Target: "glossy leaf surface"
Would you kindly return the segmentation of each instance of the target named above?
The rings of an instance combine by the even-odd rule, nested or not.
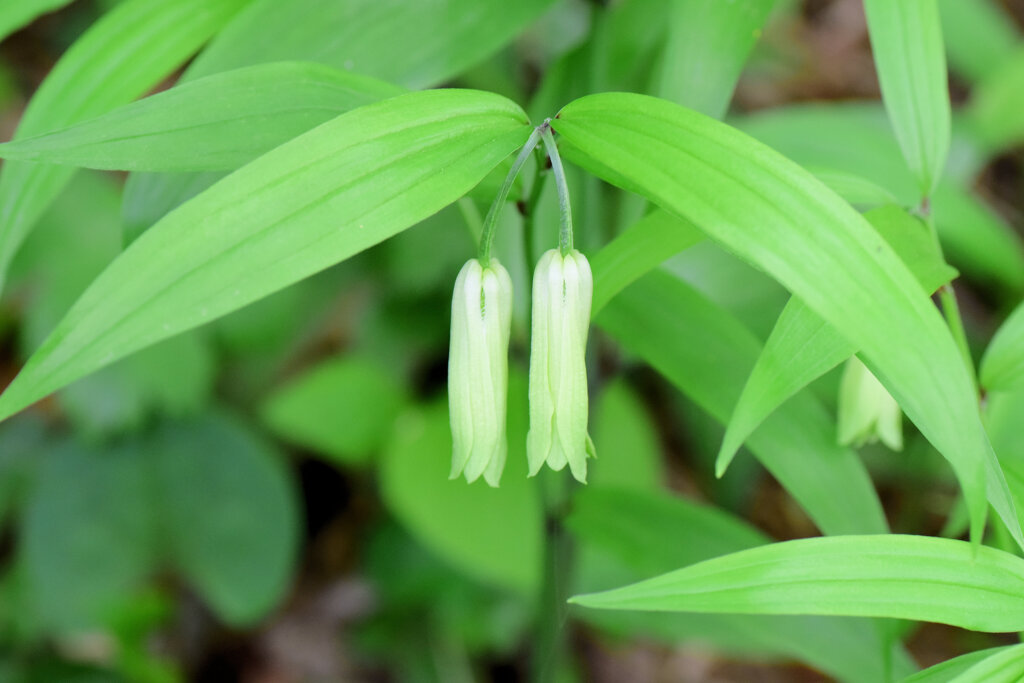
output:
[[[887,535],[816,538],[772,544],[705,561],[624,588],[572,598],[573,603],[595,608],[757,614],[808,614],[887,617],[943,623],[979,631],[1014,631],[1024,628],[1024,559],[985,546],[973,547],[967,542],[921,536]]]
[[[979,417],[971,381],[947,326],[924,290],[888,244],[854,210],[803,169],[735,129],[669,103],[639,95],[607,94],[586,97],[569,104],[552,123],[583,166],[653,200],[666,210],[687,219],[738,255],[765,270],[862,350],[874,372],[923,433],[954,466],[970,506],[973,538],[980,539],[986,512],[986,471],[991,478],[991,500],[1020,543],[1024,544],[1020,524]]]
[[[91,285],[0,398],[0,416],[8,416],[50,392],[121,357],[177,333],[208,322],[338,262],[422,220],[463,195],[524,140],[528,133],[524,115],[514,104],[498,96],[472,91],[446,90],[410,94],[342,115],[247,165],[175,211],[130,246]]]

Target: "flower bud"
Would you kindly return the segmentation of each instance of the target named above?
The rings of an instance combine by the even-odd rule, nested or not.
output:
[[[553,470],[561,470],[568,464],[574,477],[583,483],[586,479],[587,455],[593,455],[593,446],[587,433],[588,403],[585,350],[590,318],[593,284],[589,262],[579,251],[573,250],[563,257],[559,250],[553,249],[543,255],[534,273],[531,353],[529,382],[530,428],[527,440],[527,452],[530,475],[535,475],[546,461]]]
[[[482,475],[490,486],[498,486],[507,455],[506,428],[506,410],[508,375],[508,351],[512,305],[512,284],[508,272],[494,259],[485,267],[474,258],[465,264],[458,276],[454,288],[448,374],[450,417],[453,440],[452,479],[464,472],[467,482],[473,482]]]
[[[900,406],[879,381],[855,355],[848,360],[841,382],[838,399],[838,440],[840,444],[859,446],[880,440],[892,450],[902,450],[902,414]]]

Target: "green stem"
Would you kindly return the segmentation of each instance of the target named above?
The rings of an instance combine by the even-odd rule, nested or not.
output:
[[[490,262],[490,254],[498,219],[512,185],[522,167],[540,140],[541,133],[539,128],[533,131],[517,157],[491,206],[485,219],[480,243],[479,260],[485,268]]]
[[[567,255],[573,248],[573,232],[571,208],[567,183],[559,153],[550,128],[549,121],[545,121],[540,128],[546,150],[551,161],[552,168],[559,200],[561,224],[559,247],[563,256]]]
[[[523,237],[524,259],[529,269],[535,263],[534,222],[537,207],[543,190],[544,180],[542,174],[544,166],[543,161],[539,160],[535,167],[535,172],[528,199],[523,207]]]
[[[566,665],[569,651],[566,635],[569,589],[572,572],[573,545],[563,525],[574,481],[563,472],[544,470],[539,479],[544,504],[546,532],[544,550],[543,580],[540,598],[537,631],[533,656],[531,680],[535,683],[547,683],[560,679],[560,673]]]
[[[955,341],[967,367],[973,383],[977,390],[977,381],[975,376],[974,365],[956,297],[955,292],[951,284],[947,283],[939,289],[939,302]]]
[[[963,322],[954,289],[951,283],[946,283],[939,289],[938,294],[940,306],[976,391],[978,387],[976,374]],[[930,208],[930,203],[926,197],[922,202],[919,212],[924,219],[940,256],[944,260],[943,250]]]

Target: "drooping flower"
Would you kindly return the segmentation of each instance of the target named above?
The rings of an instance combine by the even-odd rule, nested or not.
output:
[[[838,399],[838,440],[841,445],[859,446],[880,440],[892,450],[902,450],[902,412],[900,406],[883,385],[855,355],[847,363],[841,381]]]
[[[557,248],[542,255],[534,274],[531,353],[529,382],[530,428],[527,440],[527,452],[530,476],[537,474],[545,462],[554,470],[561,470],[568,464],[574,477],[581,482],[586,481],[587,457],[595,455],[587,432],[588,404],[585,350],[590,318],[593,286],[592,275],[588,261],[579,251],[570,250],[564,257]]]
[[[512,284],[508,272],[493,257],[485,267],[475,258],[467,262],[458,275],[454,288],[448,374],[450,418],[453,441],[451,479],[463,472],[468,483],[482,476],[490,486],[498,486],[507,455],[506,426],[506,412],[508,373],[508,352],[512,307]]]

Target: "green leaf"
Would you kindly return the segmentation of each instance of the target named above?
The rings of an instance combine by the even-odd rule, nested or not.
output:
[[[130,596],[155,565],[157,550],[153,533],[155,521],[150,507],[144,453],[135,446],[129,445],[98,451],[67,443],[50,451],[40,471],[36,488],[30,496],[23,521],[21,549],[30,581],[32,599],[44,624],[61,631],[93,627],[104,623]]]
[[[892,194],[904,205],[915,205],[920,198],[915,177],[908,169],[883,108],[873,103],[856,102],[799,104],[769,109],[752,115],[730,118],[731,124],[810,170],[822,168],[845,172],[869,179]],[[856,140],[856,144],[849,144],[849,140]]]
[[[768,543],[770,539],[746,523],[715,508],[695,504],[683,498],[646,493],[595,489],[591,485],[576,493],[567,526],[580,543],[583,582],[576,589],[592,590],[614,585],[608,580],[633,581],[678,567]],[[709,641],[717,648],[729,652],[792,656],[842,680],[869,683],[887,678],[885,649],[877,626],[866,620],[816,616],[635,614],[585,610],[577,615],[610,631],[663,638],[675,646],[682,640]],[[894,664],[899,671],[913,670],[905,654],[899,653]],[[610,576],[609,558],[613,558],[626,569]],[[666,537],[679,541],[666,544]]]
[[[294,379],[271,395],[261,408],[263,420],[273,432],[290,441],[315,450],[341,463],[365,463],[376,453],[393,428],[393,423],[404,406],[405,398],[403,389],[387,370],[369,358],[354,356],[343,356],[323,363]]]
[[[0,6],[0,42],[11,34],[35,20],[38,16],[55,10],[70,3],[72,0],[18,0],[10,2],[6,2]]]
[[[663,572],[670,568],[688,565],[742,550],[771,543],[771,538],[742,520],[712,506],[700,505],[683,498],[669,494],[587,486],[574,494],[572,510],[566,521],[567,528],[580,540],[598,545],[626,561],[636,572],[647,575]],[[674,542],[666,543],[665,538],[673,538]]]
[[[976,195],[944,183],[937,188],[932,204],[936,225],[941,241],[950,261],[975,281],[988,285],[1001,285],[1016,295],[1024,294],[1024,240],[1006,220]]]
[[[762,27],[777,0],[742,0],[738,2],[694,2],[690,0],[673,0],[668,18],[669,32],[662,63],[659,95],[718,119],[724,115],[746,60],[761,34]]]
[[[751,433],[776,409],[800,390],[854,354],[858,349],[833,327],[824,321],[797,298],[791,298],[783,310],[746,382],[729,421],[716,461],[716,475],[722,477],[736,453]]]
[[[122,206],[122,245],[126,247],[172,210],[206,190],[226,175],[223,171],[207,173],[173,173],[159,174],[133,173],[129,175],[124,187]]]
[[[901,683],[948,683],[954,680],[960,680],[958,677],[972,670],[975,665],[979,664],[992,657],[1017,648],[1006,646],[972,652],[937,664],[904,679]]]
[[[585,97],[568,105],[552,123],[581,162],[599,175],[607,168],[664,209],[689,220],[740,257],[765,270],[860,349],[874,372],[926,437],[951,462],[965,492],[971,514],[973,539],[980,539],[986,513],[986,472],[991,480],[992,501],[1016,539],[1024,546],[1024,536],[994,455],[982,427],[970,377],[947,326],[926,293],[892,249],[859,214],[800,167],[733,128],[669,103],[639,95],[608,94]]]
[[[61,130],[0,145],[0,157],[100,169],[143,171],[199,171],[234,170],[277,146],[349,110],[405,92],[401,88],[371,78],[345,72],[315,63],[279,62],[238,69],[193,81],[119,108],[101,116]]]
[[[904,206],[916,206],[920,198],[914,179],[906,167],[883,111],[878,107],[856,103],[784,106],[735,120],[736,126],[809,169],[829,168],[848,172],[872,180],[892,193]],[[933,215],[945,253],[952,264],[977,281],[1003,284],[1017,292],[1024,291],[1024,241],[1003,219],[963,188],[944,181],[937,187],[932,199]],[[974,176],[974,168],[956,172],[964,176]],[[857,145],[848,144],[848,140],[857,140]]]
[[[663,487],[665,479],[662,450],[658,430],[641,399],[624,379],[618,378],[604,386],[594,405],[590,430],[598,457],[589,466],[588,488],[599,487],[625,488],[646,491],[657,491]]]
[[[35,136],[108,111],[141,95],[165,78],[215,33],[245,4],[248,0],[131,0],[110,11],[76,41],[49,74],[28,105],[15,134],[16,139]],[[13,256],[46,207],[58,195],[72,175],[71,169],[20,162],[7,162],[0,174],[0,287]]]
[[[945,262],[941,253],[924,221],[899,207],[890,205],[873,210],[863,215],[869,223],[886,241],[922,287],[926,293],[931,294],[957,277],[959,273]]]
[[[189,68],[188,79],[258,63],[293,60],[314,61],[414,88],[431,87],[452,78],[468,67],[494,53],[552,4],[553,0],[524,0],[512,3],[501,0],[429,0],[407,3],[381,3],[374,0],[353,0],[325,3],[320,0],[258,0],[236,18]]]
[[[299,526],[299,506],[293,483],[288,478],[283,457],[233,419],[215,416],[163,427],[149,446],[154,458],[155,507],[160,523],[160,543],[171,562],[206,598],[221,618],[233,625],[252,624],[278,603],[289,587],[298,544]]]
[[[716,473],[721,477],[744,440],[765,418],[792,395],[854,354],[858,348],[798,299],[793,298],[783,310],[746,384],[730,420],[716,463]],[[864,216],[893,249],[927,292],[933,292],[958,274],[945,264],[924,223],[894,205],[869,212]]]
[[[1015,465],[1020,474],[1024,474],[1024,431],[1019,428],[1024,422],[1024,386],[1011,391],[995,391],[987,394],[984,409],[986,428],[995,449],[1006,469],[1008,478],[1015,492],[1024,495],[1024,479],[1018,475],[1019,485],[1015,487],[1012,480],[1016,477],[1011,471],[1011,466]]]
[[[887,190],[861,176],[838,169],[821,167],[806,167],[817,178],[834,192],[855,206],[860,205],[871,207],[896,203],[895,197]]]
[[[629,351],[650,364],[720,422],[725,423],[761,348],[755,337],[736,319],[682,281],[662,271],[655,271],[630,286],[606,306],[595,322]],[[822,406],[808,394],[801,394],[780,408],[752,436],[748,444],[753,453],[806,510],[812,519],[826,533],[886,533],[887,527],[882,509],[864,466],[851,450],[836,445],[835,425]],[[602,276],[595,270],[595,280]]]
[[[418,540],[452,565],[480,580],[533,596],[539,587],[542,552],[542,529],[541,504],[535,482],[526,476],[525,442],[527,425],[525,375],[514,371],[509,374],[508,459],[500,487],[492,489],[481,481],[470,485],[461,479],[449,480],[452,446],[447,403],[441,402],[408,411],[399,420],[391,443],[384,451],[380,473],[383,498],[389,509]]]
[[[464,194],[522,142],[529,133],[521,109],[501,97],[474,91],[446,90],[408,94],[344,114],[257,159],[174,211],[139,238],[96,279],[0,398],[0,418],[9,416],[47,394],[134,351],[217,318],[336,263],[420,221]]]
[[[216,368],[213,351],[201,335],[195,333],[181,335],[158,343],[72,383],[58,393],[59,404],[78,430],[89,438],[138,430],[154,415],[182,417],[199,413],[205,408],[213,392]]]
[[[119,195],[115,182],[97,173],[78,174],[45,214],[11,266],[12,288],[22,288],[27,294],[20,297],[23,308],[20,347],[25,355],[47,337],[86,287],[120,252],[120,232],[118,227]],[[78,431],[92,437],[140,428],[152,413],[181,415],[199,411],[211,394],[214,373],[212,351],[198,333],[167,340],[69,385],[57,395],[57,402]]]
[[[935,0],[864,0],[874,59],[885,105],[907,164],[918,179],[921,192],[926,196],[931,194],[943,173],[950,146],[951,114],[944,49],[938,10]]]
[[[183,75],[184,82],[228,70],[276,61],[311,61],[413,88],[433,87],[441,84],[496,51],[520,32],[522,28],[553,4],[553,0],[532,0],[510,3],[499,0],[428,0],[406,3],[380,3],[373,0],[352,0],[325,3],[321,0],[256,0],[212,42]],[[141,193],[186,199],[189,187],[197,184],[186,176],[173,175],[129,183],[124,204],[135,209],[148,203]],[[125,235],[131,239],[164,215],[155,208],[145,213],[149,222],[134,225]]]
[[[708,560],[632,585],[605,592],[574,597],[570,602],[592,608],[751,614],[803,614],[886,617],[943,623],[978,631],[1003,632],[1024,629],[1024,560],[1009,553],[960,541],[920,536],[874,535],[804,539],[763,546]]]
[[[1014,52],[974,88],[967,110],[967,123],[971,132],[989,155],[994,155],[1001,151],[1019,144],[1024,138],[1024,125],[1019,114],[1024,106],[1024,46],[1018,46]]]
[[[949,62],[953,70],[972,81],[980,81],[997,69],[1011,57],[1021,36],[1014,26],[1014,19],[1002,7],[998,0],[974,0],[968,3],[961,0],[938,0],[942,32]]]
[[[706,237],[693,224],[659,209],[655,209],[622,232],[593,256],[591,260],[594,270],[601,274],[595,282],[594,301],[591,315],[595,318],[604,305],[624,288],[671,257],[703,241]],[[956,275],[956,270],[942,264],[932,264],[926,267],[937,269],[933,272],[950,278]],[[925,253],[913,258],[920,258],[935,253],[934,246],[928,237]],[[906,247],[916,249],[923,246],[917,236],[912,236]],[[902,238],[895,234],[886,236],[891,243]],[[871,195],[877,199],[889,195],[878,188],[879,194]],[[839,175],[857,182],[856,177],[839,172]]]
[[[1018,683],[1024,676],[1024,645],[1017,645],[993,654],[951,679],[951,683]]]
[[[996,333],[982,358],[980,370],[980,380],[983,387],[990,391],[1011,391],[1024,387],[1024,301],[1017,306]]]
[[[687,221],[661,210],[656,209],[629,227],[594,255],[592,262],[592,270],[599,275],[595,281],[592,308],[592,318],[621,290],[672,256],[705,239],[703,233]]]

